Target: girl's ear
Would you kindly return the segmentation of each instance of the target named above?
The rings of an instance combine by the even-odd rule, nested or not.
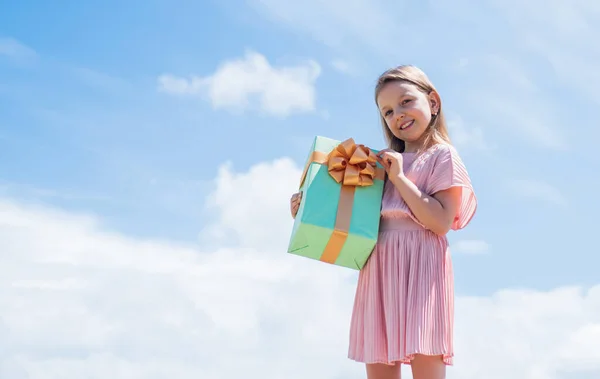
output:
[[[433,91],[429,94],[429,98],[431,110],[432,114],[436,114],[439,112],[440,106],[440,98],[437,92]]]

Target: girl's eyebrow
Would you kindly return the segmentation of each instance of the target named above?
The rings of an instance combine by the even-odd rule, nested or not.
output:
[[[408,91],[404,93],[397,96],[396,101],[401,99],[407,97],[413,96]],[[384,105],[384,106],[379,109],[381,110],[383,110],[390,107],[388,105]]]
[[[388,105],[384,105],[383,107],[380,107],[380,111],[382,112],[390,108]]]

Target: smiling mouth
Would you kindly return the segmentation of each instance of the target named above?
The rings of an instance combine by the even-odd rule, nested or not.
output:
[[[414,120],[410,120],[412,121],[408,121],[400,125],[399,129],[401,130],[405,130],[409,128],[414,124]]]

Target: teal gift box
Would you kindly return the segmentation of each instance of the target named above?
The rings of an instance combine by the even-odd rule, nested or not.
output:
[[[294,223],[288,249],[289,253],[353,269],[360,270],[365,265],[377,242],[385,174],[383,167],[377,162],[376,155],[378,151],[354,143],[354,139],[348,139],[343,142],[317,135],[314,141],[301,178],[300,187],[302,198]]]

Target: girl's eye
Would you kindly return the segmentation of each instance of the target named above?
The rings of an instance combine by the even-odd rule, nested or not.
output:
[[[402,100],[402,105],[405,105],[412,101],[412,99],[407,99],[403,101]]]
[[[385,116],[389,116],[391,114],[391,110],[389,110],[385,112]]]

